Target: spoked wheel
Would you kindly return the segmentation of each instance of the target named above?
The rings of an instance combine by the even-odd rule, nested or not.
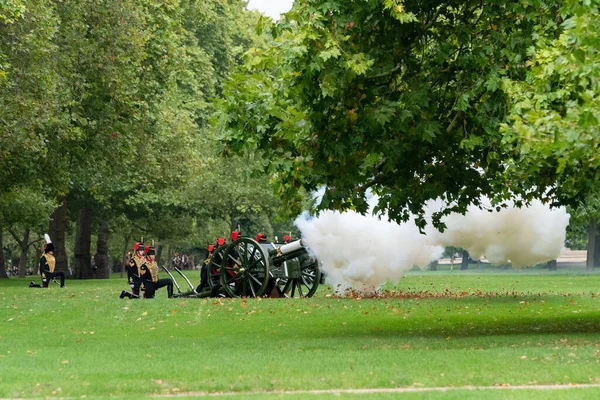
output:
[[[288,276],[284,278],[278,278],[277,283],[282,297],[312,297],[315,293],[319,285],[321,277],[321,273],[317,259],[306,254],[294,259],[287,261]]]
[[[211,290],[218,286],[221,286],[220,280],[221,278],[221,264],[224,258],[225,252],[228,246],[227,245],[217,248],[208,260],[208,284]]]
[[[268,282],[269,274],[269,266],[268,257],[258,243],[252,239],[248,238],[240,238],[232,243],[225,251],[223,260],[221,264],[221,278],[226,292],[232,297],[258,297],[264,294]]]

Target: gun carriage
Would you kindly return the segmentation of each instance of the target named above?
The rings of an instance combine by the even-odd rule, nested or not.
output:
[[[301,240],[285,244],[258,242],[251,238],[243,237],[228,244],[224,244],[213,251],[205,262],[208,273],[208,282],[209,290],[197,293],[189,281],[181,271],[175,269],[188,283],[192,290],[188,292],[182,292],[177,284],[178,293],[176,297],[214,297],[218,296],[235,297],[312,297],[317,289],[321,279],[321,273],[318,260],[310,254]],[[165,269],[169,274],[173,278],[169,271]]]

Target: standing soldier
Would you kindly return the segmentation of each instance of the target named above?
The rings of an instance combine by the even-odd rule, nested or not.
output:
[[[63,271],[55,271],[56,260],[53,255],[54,249],[53,243],[50,241],[50,237],[46,234],[45,237],[47,242],[44,246],[44,255],[41,256],[39,265],[42,282],[42,286],[37,285],[33,281],[30,285],[30,287],[41,287],[47,288],[50,280],[60,276],[60,288],[64,287],[65,275]]]
[[[139,292],[142,282],[142,267],[145,262],[143,238],[141,241],[135,243],[134,248],[135,253],[134,256],[130,258],[128,268],[127,266],[128,283],[131,288],[131,292],[123,290],[120,296],[121,299],[125,297],[131,298],[140,298]]]
[[[145,289],[145,298],[155,298],[155,291],[162,287],[167,286],[168,299],[173,297],[173,281],[169,278],[158,279],[158,266],[155,260],[155,250],[154,246],[145,246],[146,260],[142,268],[142,278]]]
[[[209,280],[209,271],[211,268],[211,259],[213,255],[215,248],[214,244],[209,244],[207,249],[208,255],[203,264],[201,268],[200,279],[200,284],[196,287],[195,292],[200,293],[205,287],[209,287],[208,278]]]

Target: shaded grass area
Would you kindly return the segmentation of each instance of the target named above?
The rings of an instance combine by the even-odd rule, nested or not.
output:
[[[122,280],[88,281],[67,281],[67,288],[29,289],[25,280],[0,281],[0,397],[138,396],[192,392],[258,392],[288,390],[417,387],[442,387],[586,383],[600,383],[600,324],[599,275],[535,274],[422,274],[408,275],[382,299],[344,299],[331,297],[331,288],[324,287],[312,299],[167,299],[163,290],[155,300],[123,301],[117,297],[124,285]],[[531,391],[509,392],[491,390],[480,392],[460,391],[401,394],[403,398],[550,398],[565,391]],[[579,393],[593,399],[596,388],[569,389],[569,396]],[[398,394],[360,394],[362,398],[396,398]],[[268,398],[309,396],[272,394]],[[331,398],[332,394],[310,395],[310,398]]]

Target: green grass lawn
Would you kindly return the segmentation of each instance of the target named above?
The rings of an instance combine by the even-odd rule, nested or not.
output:
[[[599,398],[600,387],[552,390],[477,390],[455,389],[466,386],[497,386],[571,384],[600,384],[600,296],[600,274],[532,272],[466,273],[431,272],[411,273],[395,287],[386,287],[388,297],[377,299],[332,298],[330,287],[324,287],[311,299],[167,299],[165,289],[160,289],[157,300],[122,300],[117,297],[125,285],[122,279],[79,281],[67,281],[67,288],[28,289],[28,280],[0,280],[0,397],[138,397],[158,395],[225,392],[221,398],[331,398],[333,394],[284,394],[279,391],[408,387],[415,388],[448,388],[444,391],[402,393],[402,399],[496,399]],[[342,394],[346,398],[398,398],[398,393]]]

